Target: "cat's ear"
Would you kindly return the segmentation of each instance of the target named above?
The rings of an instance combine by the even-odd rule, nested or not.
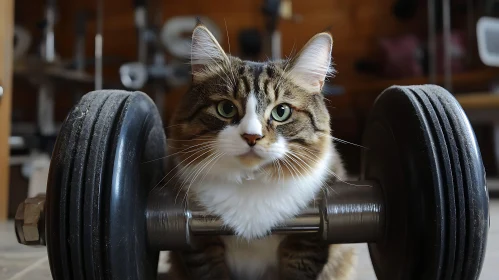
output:
[[[207,68],[212,65],[215,66],[225,62],[228,58],[224,51],[213,35],[204,25],[198,24],[194,30],[192,35],[191,54],[191,63],[193,78],[194,79],[202,77],[203,73],[206,73]]]
[[[331,74],[334,70],[331,66],[331,54],[333,42],[332,36],[328,33],[324,32],[318,34],[311,38],[294,59],[293,59],[290,72],[290,77],[297,83],[312,92],[321,92],[326,77]]]

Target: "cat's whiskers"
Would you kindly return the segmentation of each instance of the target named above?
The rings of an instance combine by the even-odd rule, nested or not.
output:
[[[368,148],[359,144],[354,144],[356,143],[349,142],[345,140],[331,136],[333,140],[339,142],[339,143],[348,144],[359,147],[364,149],[368,149]]]
[[[168,138],[167,141],[182,142],[189,142],[203,140],[213,140],[217,138],[215,137],[205,138],[197,137],[199,138],[189,139],[176,139]]]
[[[290,163],[289,162],[286,158],[286,157],[280,159],[283,163],[285,167],[287,167],[288,170],[293,179],[296,180],[295,176],[294,169],[293,165]]]
[[[345,181],[345,179],[339,176],[333,171],[328,167],[325,167],[327,172],[334,177],[339,181],[345,184],[357,187],[370,187],[370,185],[368,185],[356,184]],[[298,152],[298,151],[294,154],[300,155],[317,164],[319,164],[319,162],[320,158],[316,155],[314,153],[310,153]],[[313,151],[309,149],[304,147],[300,147],[302,150],[307,151]]]
[[[211,150],[213,149],[208,149],[207,151],[203,152],[203,153],[192,160],[187,164],[184,166],[177,172],[176,173],[174,177],[181,175],[180,176],[181,178],[184,177],[183,181],[175,198],[175,203],[178,196],[182,190],[185,181],[185,177],[184,175],[185,173],[191,165],[194,162],[199,158],[206,154],[213,151]],[[191,169],[188,176],[193,172]],[[200,161],[202,162],[208,158],[208,157],[202,160]],[[180,174],[178,173],[182,172],[182,174]],[[171,177],[170,181],[172,179]]]
[[[321,158],[313,153],[314,151],[309,149],[305,147],[299,147],[304,151],[297,151],[291,152],[296,156],[300,156],[305,158],[309,160],[318,165],[320,164]],[[328,173],[333,173],[333,174],[335,173],[328,168],[330,167],[324,167],[327,169]],[[306,164],[311,168],[312,168],[307,162]],[[304,160],[299,157],[298,158],[303,161]],[[340,179],[339,177],[336,178]]]
[[[198,152],[201,152],[209,148],[200,148],[200,149],[194,152],[194,154],[188,157],[179,163],[168,172],[155,186],[152,190],[154,190],[162,181],[168,177],[168,175],[180,165],[181,165],[181,163],[187,160],[191,157]],[[165,183],[163,185],[161,188],[161,189],[168,185],[168,183],[176,176],[174,176],[171,178]]]
[[[271,179],[275,180],[275,174],[276,172],[279,177],[279,173],[277,167],[277,160],[275,159],[273,160],[272,161],[272,167],[274,172],[273,173],[274,176],[270,178],[273,178]],[[277,179],[277,182],[274,182],[278,184],[279,183],[279,179]]]
[[[166,156],[158,158],[143,162],[140,164],[145,164],[159,160],[165,159],[172,156],[182,153],[188,153],[193,151],[186,151],[193,148],[194,148],[198,146],[204,145],[207,143],[205,142],[206,143],[201,143],[196,145],[190,146],[180,151],[178,151],[172,154],[170,154]],[[177,149],[176,147],[168,145],[168,147],[172,148]],[[213,142],[215,142],[214,140]]]
[[[209,172],[213,166],[223,154],[224,153],[217,153],[200,168],[197,169],[199,169],[197,173],[194,178],[190,180],[190,183],[186,191],[185,192],[184,199],[187,199],[189,191],[193,183],[196,182],[196,179],[201,173],[205,168],[209,166],[209,164],[213,162],[213,164],[208,171],[204,173],[204,175],[201,179],[200,181],[203,181],[204,178]]]
[[[281,175],[284,176],[282,168],[280,161],[276,161],[278,168],[278,183],[282,182],[281,181]]]
[[[205,178],[207,174],[209,174],[211,170],[218,160],[224,156],[225,156],[226,153],[222,152],[218,153],[220,155],[217,160],[213,162],[211,166],[205,173],[201,179],[200,181],[204,181],[204,177]]]
[[[306,168],[307,166],[309,170],[307,171],[313,171],[315,167],[310,166],[308,162],[303,159],[304,158],[309,160],[318,165],[320,164],[319,160],[321,160],[315,154],[316,159],[311,158],[309,155],[303,152],[296,151],[296,152],[291,151],[289,154],[290,155],[298,160],[303,163],[297,163],[300,167],[306,170],[308,169]],[[328,167],[326,167],[326,171],[329,173],[333,173],[334,174]],[[306,167],[304,166],[305,164],[306,166]]]
[[[268,166],[261,166],[263,167],[259,167],[257,170],[257,172],[261,172],[262,173],[267,177],[271,177],[272,176],[268,173],[270,172],[266,170],[266,167]]]
[[[298,160],[301,162],[297,162],[295,161],[299,167],[308,171],[312,171],[313,169],[307,162],[302,159],[299,153],[296,153],[291,151],[287,154],[289,155],[291,159],[296,158],[296,160]],[[306,166],[302,165],[305,164],[308,169],[304,167]],[[303,164],[299,163],[302,162]]]
[[[292,163],[288,161],[288,159],[292,159],[287,155],[283,158],[282,157],[283,163],[286,165],[284,166],[288,166],[288,170],[290,173],[293,179],[293,180],[298,181],[301,185],[304,181],[304,176],[299,171]],[[296,174],[296,178],[295,176]],[[299,175],[301,176],[298,176]]]
[[[187,176],[183,176],[184,178],[181,186],[179,187],[182,188],[188,182],[192,182],[197,176],[198,173],[197,173],[205,163],[209,162],[213,157],[215,155],[212,155],[212,157],[207,157],[203,159],[198,163],[197,163],[190,167],[192,168]],[[192,180],[191,178],[194,176],[194,177]]]
[[[153,189],[155,189],[168,175],[185,161],[187,160],[196,154],[196,153],[204,151],[213,147],[210,145],[206,145],[206,147],[199,147],[194,151],[192,152],[194,153],[183,160],[170,170],[156,185]],[[168,185],[168,183],[176,176],[174,176],[164,184],[162,188]]]
[[[328,188],[335,193],[337,193],[336,192],[332,187],[327,184],[325,180],[321,180],[321,189]],[[313,170],[313,169],[309,164],[299,157],[300,153],[298,152],[291,154],[305,164],[311,169],[309,170]],[[328,168],[326,166],[326,172],[327,170],[328,174],[332,174],[333,176],[339,180],[342,180],[337,178],[339,178],[339,176],[338,176]],[[307,158],[317,164],[319,164],[319,162],[318,161],[311,158]],[[301,155],[305,157],[305,155],[301,154]],[[304,168],[303,165],[302,168]]]
[[[326,133],[320,133],[320,132],[317,134],[321,134],[331,138],[334,141],[345,144],[349,144],[355,146],[366,149],[368,149],[368,148],[359,144],[354,143],[338,138]]]
[[[209,140],[211,141],[207,141],[193,145],[191,144],[179,143],[181,144],[180,146],[176,146],[168,144],[168,147],[175,150],[180,149],[184,147],[187,147],[179,152],[184,152],[191,148],[193,148],[204,145],[212,145],[217,143],[217,141],[215,140]]]
[[[163,181],[176,167],[176,166],[170,170],[171,171],[167,173],[158,183],[158,184],[155,185],[153,189],[157,187],[161,181]],[[195,153],[199,151],[202,151],[210,147],[197,147],[199,148],[193,151]],[[181,163],[186,160],[190,158],[188,157],[181,162]]]
[[[294,159],[293,155],[291,152],[286,154],[287,158],[291,160],[296,166],[295,167],[297,172],[299,176],[300,182],[305,177],[302,172],[301,172],[299,168],[306,169],[302,164]]]

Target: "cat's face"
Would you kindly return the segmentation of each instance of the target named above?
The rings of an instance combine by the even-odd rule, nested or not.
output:
[[[194,30],[192,49],[193,85],[183,97],[171,123],[169,144],[175,156],[182,177],[192,180],[203,177],[207,174],[237,181],[260,176],[281,180],[299,177],[312,173],[318,162],[330,152],[331,147],[329,115],[320,92],[329,69],[332,40],[329,34],[322,33],[313,37],[296,58],[286,61],[260,63],[245,61],[226,55],[205,27],[200,26]]]

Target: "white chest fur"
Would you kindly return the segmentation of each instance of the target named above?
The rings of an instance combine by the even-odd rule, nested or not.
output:
[[[250,180],[243,179],[239,182],[212,177],[208,174],[202,182],[194,182],[190,188],[201,205],[214,214],[221,217],[224,224],[235,231],[236,236],[225,238],[226,256],[230,269],[239,275],[238,279],[257,279],[252,273],[263,273],[269,268],[277,264],[277,249],[282,237],[276,236],[263,237],[269,234],[271,229],[288,219],[296,215],[312,201],[319,193],[329,173],[328,167],[332,157],[325,156],[314,171],[306,175],[279,182],[272,182],[262,176],[256,176]]]
[[[261,179],[246,180],[239,184],[230,182],[210,181],[206,180],[201,183],[195,184],[191,187],[196,193],[197,200],[210,212],[221,217],[224,223],[234,230],[236,234],[249,240],[264,236],[270,233],[271,228],[281,223],[297,214],[311,202],[319,192],[327,176],[327,168],[296,180],[289,180],[278,184]]]
[[[280,243],[284,237],[277,235],[273,235],[258,240],[254,240],[249,242],[238,237],[232,236],[223,238],[226,247],[225,249],[226,261],[231,271],[231,273],[237,277],[237,279],[258,279],[270,269],[277,268],[278,260],[278,248]]]

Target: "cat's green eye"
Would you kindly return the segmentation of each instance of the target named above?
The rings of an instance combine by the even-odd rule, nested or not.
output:
[[[237,112],[237,109],[235,105],[231,102],[227,100],[222,100],[224,101],[219,102],[217,106],[217,111],[219,115],[225,118],[231,118],[235,116]]]
[[[273,108],[273,109],[271,113],[272,119],[279,122],[283,122],[287,120],[291,115],[291,109],[289,105],[285,104],[280,104]]]

